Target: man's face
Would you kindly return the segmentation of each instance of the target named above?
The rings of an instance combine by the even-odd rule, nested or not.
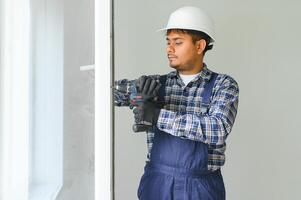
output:
[[[167,45],[166,50],[169,61],[169,63],[170,67],[174,68],[185,74],[185,70],[187,72],[192,70],[197,67],[196,65],[200,64],[202,52],[203,50],[202,44],[200,47],[200,42],[198,41],[194,44],[190,35],[183,33],[178,33],[174,31],[171,31],[166,38],[167,42]]]

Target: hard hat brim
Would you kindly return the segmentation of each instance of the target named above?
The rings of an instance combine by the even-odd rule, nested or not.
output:
[[[168,30],[168,28],[160,28],[162,29],[158,29],[154,32],[160,32]]]
[[[196,30],[194,29],[185,28],[171,27],[166,27],[164,28],[158,29],[154,32],[163,32],[164,30],[164,32],[170,29],[181,29],[192,30]],[[210,45],[211,44],[215,42],[215,39],[214,38],[209,36],[211,39]],[[205,32],[208,36],[208,33],[204,31],[202,32]]]

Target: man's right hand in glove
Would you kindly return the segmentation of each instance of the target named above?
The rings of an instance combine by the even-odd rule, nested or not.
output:
[[[156,103],[152,101],[147,101],[140,105],[133,110],[135,121],[138,124],[143,124],[149,126],[154,126],[158,123],[157,122],[160,112],[161,107]]]

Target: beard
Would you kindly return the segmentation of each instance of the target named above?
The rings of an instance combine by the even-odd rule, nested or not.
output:
[[[171,68],[178,69],[181,67],[179,64],[174,64],[171,62],[169,62],[169,65]]]
[[[180,67],[179,65],[174,65],[170,64],[169,66],[172,68],[177,69],[181,68]]]

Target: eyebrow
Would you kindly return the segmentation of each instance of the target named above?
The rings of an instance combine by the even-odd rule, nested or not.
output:
[[[185,39],[181,37],[177,37],[172,39],[173,41],[174,39],[174,41],[178,39]],[[166,40],[169,41],[170,39],[166,37]]]

